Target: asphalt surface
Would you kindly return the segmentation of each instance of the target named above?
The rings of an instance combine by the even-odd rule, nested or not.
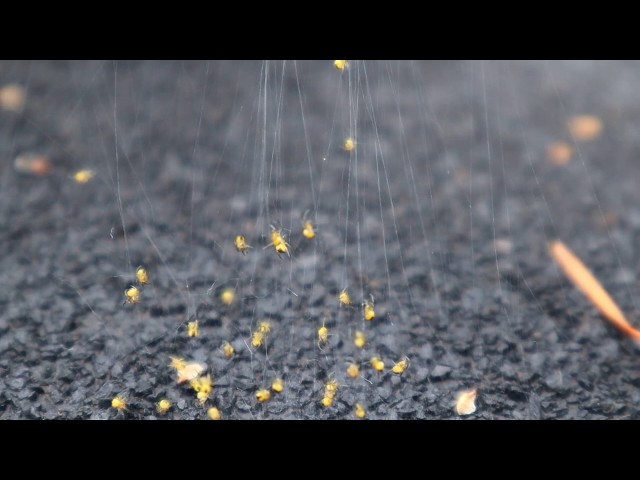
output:
[[[612,419],[640,417],[639,350],[610,326],[562,275],[547,254],[546,242],[558,237],[583,259],[635,324],[638,316],[638,257],[640,152],[640,65],[636,62],[352,62],[342,74],[329,62],[0,62],[0,86],[16,83],[27,89],[23,110],[0,109],[0,419],[205,419],[208,407],[216,406],[224,419],[354,419],[354,404],[362,402],[370,419]],[[214,388],[204,408],[188,384],[177,385],[170,355],[206,364]],[[577,114],[595,115],[603,122],[602,134],[590,141],[573,141],[566,122]],[[53,166],[48,176],[16,170],[14,158],[29,153],[47,155]],[[143,264],[151,279],[137,305],[124,304],[124,290],[135,283],[135,270]],[[452,408],[458,391],[477,388],[476,413],[460,418]],[[568,141],[575,153],[565,166],[547,161],[547,146],[556,141]],[[283,229],[291,253],[278,256],[270,244],[272,226]],[[264,403],[257,402],[255,393],[282,376],[286,388]],[[251,347],[252,333],[265,318],[273,325],[264,346]],[[320,404],[330,377],[340,385],[329,409]],[[318,230],[313,241],[301,236],[304,212]],[[72,174],[86,167],[96,174],[86,185],[74,182]],[[363,321],[361,302],[375,300],[376,319]],[[164,417],[156,413],[154,403],[166,397],[174,404]],[[219,297],[224,288],[235,288],[235,303],[225,307]],[[243,257],[232,244],[240,233],[251,247]],[[401,376],[389,368],[406,355],[411,363]],[[355,305],[341,307],[336,296],[346,287]],[[110,404],[118,393],[125,397],[128,409],[118,412]],[[353,346],[356,329],[368,335],[364,350]],[[375,372],[368,361],[376,354],[385,362],[384,372]],[[345,374],[350,361],[360,364],[360,376],[354,380]],[[186,322],[198,320],[199,337],[187,337]],[[345,152],[341,144],[350,134],[357,141],[355,152]],[[317,329],[324,324],[330,330],[327,344],[318,343]],[[236,354],[227,360],[220,347],[228,340]]]

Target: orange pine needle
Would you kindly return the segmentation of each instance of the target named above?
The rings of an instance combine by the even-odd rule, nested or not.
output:
[[[640,342],[640,331],[631,326],[620,309],[591,272],[573,252],[560,241],[550,241],[548,245],[550,255],[560,267],[564,273],[579,290],[588,298],[604,317],[612,323],[617,328],[636,342]]]

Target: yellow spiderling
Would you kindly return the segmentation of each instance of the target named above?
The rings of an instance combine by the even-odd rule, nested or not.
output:
[[[235,293],[234,289],[229,288],[224,290],[223,290],[220,296],[221,302],[226,306],[230,306],[233,302],[235,299]]]
[[[226,342],[223,346],[223,352],[226,358],[230,358],[234,355],[235,351],[235,350],[232,345],[228,342]]]
[[[95,175],[93,171],[88,169],[84,169],[77,171],[73,176],[74,181],[79,184],[85,184],[92,180]]]
[[[343,71],[347,68],[348,68],[348,60],[334,60],[334,67],[338,70],[342,72]]]
[[[271,387],[273,391],[277,393],[281,393],[283,391],[284,387],[284,381],[280,378],[276,378],[272,383]]]

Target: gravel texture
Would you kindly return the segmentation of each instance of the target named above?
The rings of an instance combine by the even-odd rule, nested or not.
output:
[[[188,385],[178,385],[168,362],[172,354],[206,364],[215,384],[208,406],[218,406],[224,419],[352,419],[355,402],[364,403],[369,419],[453,419],[455,395],[463,389],[478,389],[477,410],[467,419],[611,419],[640,417],[638,350],[609,325],[559,271],[546,252],[546,241],[559,237],[585,261],[633,322],[637,318],[638,257],[640,152],[640,64],[633,62],[353,62],[343,74],[324,62],[168,62],[33,62],[0,62],[0,86],[16,82],[27,89],[23,111],[0,110],[0,419],[155,419],[155,402],[165,397],[174,402],[167,419],[207,418]],[[598,116],[605,127],[597,139],[575,144],[567,133],[566,122],[578,113]],[[25,152],[48,155],[53,171],[44,177],[16,171],[13,159]],[[147,267],[151,280],[137,305],[123,304],[125,288],[133,283],[137,265]],[[566,140],[575,151],[567,165],[554,165],[545,158],[549,143]],[[278,257],[270,246],[270,224],[283,229],[292,253]],[[273,324],[265,347],[250,348],[251,333],[264,318]],[[284,377],[285,391],[258,405],[254,392]],[[341,384],[332,407],[321,407],[325,383],[332,376]],[[318,230],[314,241],[301,236],[301,219],[306,209]],[[70,176],[83,167],[96,172],[92,182],[77,185]],[[375,299],[376,319],[364,322],[360,302]],[[236,302],[227,308],[218,298],[224,287],[236,288]],[[411,364],[402,376],[393,375],[389,368],[406,354]],[[347,287],[356,306],[340,308],[336,295]],[[111,398],[124,393],[129,409],[120,413],[111,408]],[[368,344],[361,351],[352,344],[355,329],[366,331]],[[252,246],[244,257],[232,247],[238,233]],[[318,346],[316,331],[324,322],[331,332],[326,346]],[[352,380],[345,373],[349,361],[360,362],[361,379]],[[356,152],[348,155],[340,146],[351,133],[357,140]],[[374,354],[383,358],[386,372],[375,373],[368,361]],[[187,338],[186,321],[198,319],[200,337]],[[226,360],[220,347],[229,340],[236,356]]]

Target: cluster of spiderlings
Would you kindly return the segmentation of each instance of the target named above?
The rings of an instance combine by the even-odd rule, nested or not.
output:
[[[201,377],[197,377],[190,381],[190,385],[196,393],[198,402],[202,407],[207,401],[212,391],[213,383],[210,375]]]
[[[172,365],[178,374],[178,383],[188,381],[197,394],[198,402],[202,405],[206,404],[212,390],[211,376],[201,377],[206,367],[195,362],[188,363],[182,359],[172,357]],[[272,328],[271,323],[265,320],[260,322],[252,333],[251,344],[255,349],[264,345],[267,335],[271,333]],[[284,390],[284,382],[278,378],[271,383],[271,391],[267,389],[260,389],[255,392],[257,402],[262,403],[269,401],[273,392],[278,394]],[[277,254],[285,253],[290,254],[289,245],[282,235],[281,231],[272,227],[270,246],[274,248]],[[330,379],[325,386],[324,393],[321,403],[325,408],[331,407],[335,400],[339,386],[335,379]],[[364,321],[372,321],[376,316],[373,296],[370,301],[362,301]],[[321,347],[329,342],[329,329],[324,323],[317,329],[318,343]],[[400,376],[409,367],[409,359],[405,357],[393,365],[391,372]],[[235,291],[229,287],[221,292],[220,297],[223,304],[228,305],[232,304],[235,297]],[[303,219],[302,235],[308,239],[315,238],[315,230],[311,222]],[[339,292],[338,298],[340,306],[349,307],[354,305],[346,288]],[[366,344],[365,332],[357,330],[354,336],[354,345],[358,348],[364,348]],[[241,253],[245,254],[247,249],[252,247],[247,244],[244,236],[237,236],[235,243],[236,249]],[[349,363],[346,374],[350,378],[355,379],[360,376],[360,366],[356,363]],[[377,372],[384,372],[385,363],[378,357],[372,357],[370,363]],[[235,352],[233,347],[229,342],[225,342],[222,347],[222,351],[226,358],[231,358]],[[364,418],[366,414],[364,406],[357,402],[353,414],[358,418]],[[197,336],[198,332],[197,320],[186,325],[190,336]],[[207,413],[210,418],[220,419],[220,412],[213,406]],[[161,408],[159,402],[157,408],[160,414]],[[143,280],[139,285],[146,284]]]
[[[212,381],[210,375],[201,376],[207,368],[198,362],[188,362],[178,357],[171,357],[171,365],[178,375],[178,383],[188,382],[197,395],[197,401],[203,407],[209,399],[212,391]],[[256,348],[263,345],[266,337],[272,330],[271,324],[267,321],[260,321],[252,336],[252,345]],[[321,404],[326,408],[331,407],[336,397],[339,385],[335,379],[330,379],[325,386],[324,394]],[[278,253],[288,252],[288,245],[275,229],[272,233],[272,243]],[[366,301],[362,302],[364,319],[370,322],[375,316],[373,296],[370,303]],[[393,365],[391,371],[395,374],[401,375],[409,367],[409,359],[405,357]],[[141,287],[147,285],[149,281],[148,275],[144,267],[139,267],[136,272],[137,284]],[[322,346],[328,342],[329,330],[324,323],[318,330],[318,344]],[[156,403],[156,410],[160,416],[164,414],[171,408],[171,402],[163,399]],[[363,348],[367,342],[363,331],[355,331],[354,343],[357,348]],[[266,389],[256,391],[256,399],[260,404],[271,399],[271,392]],[[117,396],[112,401],[112,407],[119,411],[126,410],[126,400],[121,396]],[[353,302],[345,288],[339,295],[339,304],[346,306],[351,306]],[[353,379],[357,378],[360,373],[358,364],[352,362],[347,369],[347,376]],[[224,304],[231,304],[235,294],[233,289],[227,289],[220,294]],[[198,322],[196,320],[187,324],[188,336],[198,336]],[[372,367],[379,372],[384,371],[384,362],[378,357],[372,357],[371,362]],[[276,393],[282,392],[284,388],[284,382],[278,378],[272,382],[271,390]],[[229,342],[225,342],[222,348],[223,354],[230,359],[235,353],[234,349]],[[364,406],[357,402],[353,414],[358,418],[364,418],[366,414]],[[220,411],[213,406],[207,412],[208,417],[212,419],[220,419]],[[456,411],[462,415],[473,410],[474,406],[457,406]],[[130,288],[138,290],[137,295],[129,294],[136,304],[139,299],[139,289],[137,285]],[[473,404],[474,394],[470,391],[471,395],[461,397],[467,399],[467,403]],[[278,245],[286,247],[278,252]]]
[[[171,365],[176,371],[178,385],[187,382],[196,393],[198,403],[204,406],[211,396],[213,383],[210,375],[203,376],[208,368],[202,364],[177,357],[171,357]],[[271,226],[271,242],[263,248],[273,248],[279,257],[283,254],[292,255],[291,246],[287,240],[294,244],[290,230],[278,228]],[[126,303],[135,304],[141,300],[142,288],[150,282],[145,268],[139,267],[136,271],[136,283],[125,291]],[[264,345],[272,329],[271,324],[267,321],[261,321],[251,335],[251,346],[256,349]],[[270,400],[271,395],[281,393],[285,387],[282,379],[276,378],[269,387],[257,390],[255,394],[258,402],[262,403]],[[335,379],[329,378],[325,385],[321,405],[326,408],[331,407],[337,396],[339,385]],[[346,287],[338,293],[339,307],[350,307],[344,310],[355,314],[358,310],[357,298],[351,299]],[[348,378],[355,379],[360,378],[360,367],[365,368],[367,356],[362,355],[347,365],[346,373]],[[302,217],[301,233],[303,242],[315,239],[317,234],[315,226],[307,217],[306,212]],[[361,301],[362,317],[367,323],[376,319],[376,314],[373,296],[370,301]],[[235,249],[245,257],[251,248],[244,235],[236,235],[233,241]],[[234,288],[225,288],[219,295],[220,302],[226,306],[231,306],[237,297]],[[329,343],[330,332],[324,321],[317,331],[317,343],[321,347]],[[405,357],[392,365],[391,372],[401,376],[409,366],[409,359]],[[85,183],[91,180],[94,174],[91,170],[80,170],[74,174],[74,180],[78,183]],[[368,342],[364,332],[356,329],[353,341],[356,348],[363,349]],[[235,354],[234,348],[228,341],[223,343],[218,352],[230,360]],[[168,412],[171,407],[171,401],[162,398],[155,405],[157,413],[162,415]],[[347,154],[354,152],[357,146],[355,136],[344,139],[342,147]],[[197,319],[186,324],[188,337],[195,337],[199,335]],[[376,372],[384,372],[385,363],[375,355],[369,362]],[[121,411],[126,409],[126,401],[120,397],[115,397],[112,403],[113,408]],[[356,418],[364,418],[366,414],[364,404],[356,403],[353,411]],[[207,416],[212,419],[220,419],[220,412],[216,407],[207,409]],[[349,67],[347,60],[336,60],[334,64],[336,69],[343,71]],[[248,238],[255,245],[256,239]],[[234,255],[241,262],[243,257]],[[338,328],[334,322],[331,329]],[[322,236],[322,228],[318,235]],[[349,385],[355,385],[348,380]]]
[[[276,229],[272,224],[271,229],[271,242],[265,248],[272,246],[278,255],[283,254],[290,256],[290,246],[282,233],[282,229]],[[303,217],[302,222],[302,235],[309,240],[314,239],[316,235],[315,228],[312,222],[306,218],[307,211]],[[237,251],[245,255],[246,255],[248,249],[253,248],[247,243],[246,238],[242,235],[237,235],[234,240],[234,245]],[[232,301],[232,297],[230,301],[221,300],[228,306]]]
[[[200,406],[204,406],[209,399],[213,389],[213,383],[210,375],[202,376],[207,367],[197,362],[189,362],[180,357],[171,356],[169,365],[178,375],[177,383],[181,384],[188,381],[190,386],[196,393],[197,402]],[[162,398],[154,404],[156,413],[161,416],[165,415],[172,407],[171,401],[166,398]],[[112,399],[111,406],[119,412],[127,411],[127,402],[124,395],[120,394]],[[213,417],[212,408],[207,413],[210,419]],[[221,418],[218,411],[216,420]]]
[[[334,379],[329,379],[325,386],[324,394],[323,398],[321,402],[322,406],[326,408],[330,407],[333,403],[337,394],[339,386],[338,382]]]
[[[178,374],[178,383],[188,382],[197,394],[198,402],[202,405],[206,404],[212,390],[211,376],[202,377],[207,367],[196,362],[189,362],[172,356],[172,366]],[[272,247],[279,256],[284,253],[291,255],[290,247],[281,230],[271,226],[271,243],[264,248]],[[252,333],[251,344],[255,349],[264,345],[266,338],[271,332],[271,324],[267,321],[262,321]],[[132,287],[133,291],[126,293],[130,303],[137,303],[140,298],[140,288],[148,283],[148,276],[141,266],[136,273],[138,284]],[[330,407],[335,400],[339,386],[335,379],[329,379],[326,384],[321,404],[325,407]],[[280,393],[284,388],[284,382],[278,378],[271,383],[271,391],[262,388],[255,393],[257,401],[262,404],[271,398],[271,392]],[[310,241],[316,237],[316,231],[312,222],[306,218],[306,211],[302,221],[302,236]],[[362,301],[363,319],[369,322],[376,318],[373,296],[370,301]],[[243,235],[237,235],[234,240],[235,249],[245,256],[251,247]],[[235,291],[231,287],[220,292],[220,302],[229,307],[235,301]],[[324,323],[317,329],[318,345],[322,347],[328,343],[329,329]],[[345,307],[354,305],[346,287],[338,295],[339,305]],[[366,346],[366,337],[364,331],[355,331],[354,344],[359,350]],[[360,366],[356,362],[348,364],[347,373],[348,378],[357,379],[360,375]],[[393,365],[392,372],[399,375],[405,371],[409,363],[406,357]],[[232,358],[235,353],[234,347],[226,341],[222,347],[222,352],[226,358]],[[165,413],[172,406],[168,400],[162,400],[155,405],[159,414]],[[198,336],[198,320],[187,323],[188,336]],[[371,366],[378,372],[384,371],[384,363],[379,357],[372,357]],[[356,141],[348,137],[344,142],[343,147],[347,152],[352,152],[356,147]],[[357,403],[353,412],[358,419],[366,416],[363,404]],[[213,407],[206,412],[210,419],[220,419],[220,413],[217,408]],[[346,68],[348,64],[345,60],[340,69]]]
[[[197,362],[188,362],[182,358],[172,356],[170,365],[176,372],[178,376],[177,383],[180,384],[187,382],[196,393],[197,402],[203,407],[209,398],[213,387],[213,383],[210,374],[202,376],[207,367]],[[171,406],[167,400],[163,400],[157,404],[158,413],[163,413]]]
[[[188,362],[179,357],[170,357],[171,359],[170,367],[174,369],[178,375],[177,382],[179,384],[189,381],[189,382],[199,377],[206,370],[205,366],[197,362]]]
[[[124,293],[125,298],[125,302],[129,304],[137,304],[140,302],[142,290],[142,287],[146,286],[149,282],[149,277],[146,269],[141,266],[139,266],[136,271],[136,279],[137,285],[133,285],[127,288]]]
[[[267,336],[271,331],[271,326],[270,322],[266,321],[260,321],[257,328],[252,335],[251,345],[255,348],[257,348],[263,345],[265,340]]]
[[[199,406],[204,407],[211,396],[213,389],[213,382],[211,374],[204,375],[206,370],[206,366],[200,363],[192,361],[188,361],[180,357],[171,356],[169,366],[178,374],[177,383],[181,384],[188,382],[190,387],[196,394],[196,401]],[[161,415],[165,414],[172,405],[167,399],[161,399],[156,405],[156,411]],[[212,419],[212,409],[208,409],[207,415]],[[219,411],[216,417],[220,418]]]

